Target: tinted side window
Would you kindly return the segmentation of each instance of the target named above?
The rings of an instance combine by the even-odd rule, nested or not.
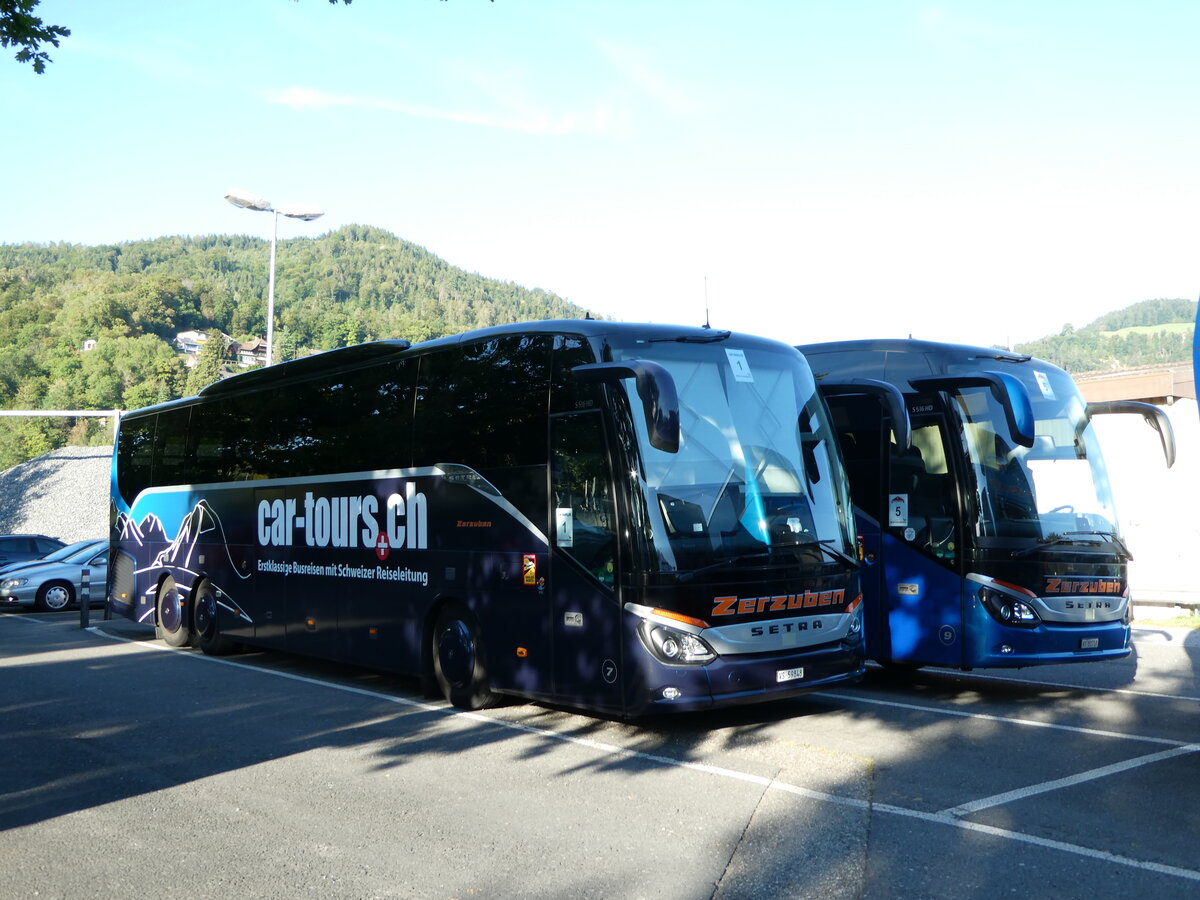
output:
[[[497,339],[420,356],[415,401],[413,464],[417,467],[451,462],[467,466],[483,475],[539,528],[545,529],[547,521],[547,439],[548,375],[551,341],[549,335],[531,335]]]
[[[278,392],[252,395],[259,412],[255,417],[257,465],[261,478],[294,477],[343,471],[351,467],[343,457],[346,443],[338,416],[339,405],[346,392],[343,380],[339,375],[300,383]]]
[[[190,483],[192,479],[189,464],[189,453],[187,445],[188,425],[192,410],[191,406],[159,413],[158,418],[158,433],[160,437],[155,441],[152,475],[152,482],[154,486]]]
[[[244,398],[234,397],[222,402],[197,406],[194,410],[191,423],[192,437],[192,460],[191,482],[204,483],[243,480],[254,477],[256,470],[252,436],[249,432],[255,418],[246,407]]]
[[[120,494],[127,504],[131,504],[140,492],[151,485],[156,416],[148,416],[140,418],[123,420],[120,426],[117,461]]]
[[[883,501],[883,455],[887,436],[884,432],[882,412],[878,401],[871,397],[837,396],[828,399],[834,430],[837,435],[848,478],[854,504],[874,517],[878,517]]]
[[[415,363],[403,360],[350,373],[344,380],[344,388],[338,401],[347,458],[345,469],[355,471],[373,471],[407,467],[411,465],[413,401]]]
[[[550,407],[551,412],[572,412],[601,407],[603,394],[600,384],[580,382],[570,371],[575,366],[597,362],[591,348],[583,337],[573,335],[555,335]]]
[[[415,465],[449,462],[465,464],[483,473],[486,469],[547,463],[546,422],[548,395],[549,335],[496,339],[421,357],[416,400],[415,442]]]

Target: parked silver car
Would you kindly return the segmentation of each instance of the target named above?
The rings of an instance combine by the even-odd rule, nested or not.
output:
[[[108,540],[96,540],[83,543],[64,555],[53,553],[54,559],[46,558],[10,568],[0,576],[0,608],[7,606],[32,606],[44,611],[62,610],[76,603],[79,596],[83,569],[88,568],[91,605],[103,605],[108,559]]]

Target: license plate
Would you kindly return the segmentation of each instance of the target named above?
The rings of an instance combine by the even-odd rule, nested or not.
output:
[[[1099,638],[1087,638],[1085,639],[1081,639],[1081,649],[1085,650],[1092,649],[1099,649]]]
[[[790,669],[778,670],[776,674],[777,683],[782,683],[802,679],[804,676],[804,667]]]

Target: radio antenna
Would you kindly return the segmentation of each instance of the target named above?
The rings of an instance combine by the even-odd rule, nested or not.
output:
[[[704,279],[704,291],[705,313],[705,322],[702,327],[709,330],[711,327],[709,317],[709,306],[707,284],[707,277],[705,274]]]

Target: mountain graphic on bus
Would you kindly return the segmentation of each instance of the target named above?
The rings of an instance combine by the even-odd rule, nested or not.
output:
[[[139,549],[143,549],[147,543],[165,543],[169,542],[166,531],[157,515],[150,514],[145,517],[139,525],[134,523],[132,519],[123,513],[118,522],[121,542],[131,542]]]
[[[136,574],[154,573],[171,575],[182,594],[189,595],[203,573],[200,560],[209,554],[223,555],[228,563],[219,567],[234,574],[239,580],[248,580],[251,574],[247,563],[236,563],[229,549],[220,517],[205,500],[201,499],[181,521],[172,540],[158,515],[150,512],[137,523],[128,515],[120,515],[117,524],[122,544],[136,552]],[[159,578],[155,577],[143,590],[145,596],[153,600],[157,594]],[[220,603],[246,620],[245,613],[230,602]],[[214,583],[219,595],[232,602],[228,591]],[[204,569],[212,569],[211,561]]]

